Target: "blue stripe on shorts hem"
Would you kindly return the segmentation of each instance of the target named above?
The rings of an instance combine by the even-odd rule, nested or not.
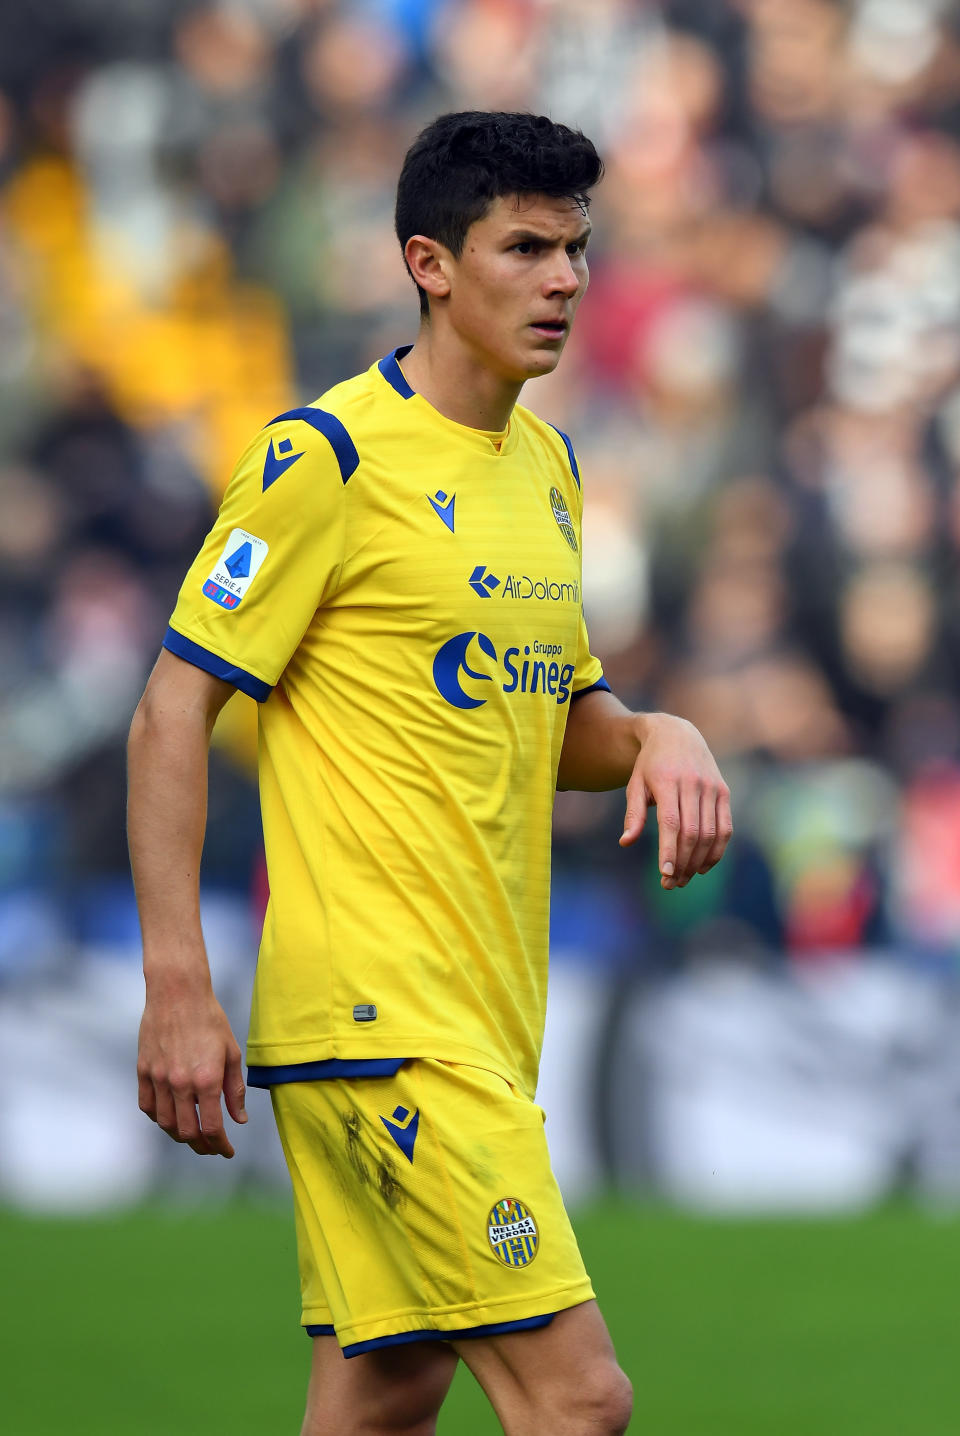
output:
[[[335,1327],[332,1325],[308,1325],[304,1328],[308,1336],[315,1337],[331,1335],[335,1335]]]
[[[217,678],[227,682],[259,702],[265,701],[273,691],[270,685],[227,661],[181,634],[171,626],[167,629],[162,646],[180,658],[206,671]]]
[[[348,1345],[342,1348],[343,1357],[350,1358],[383,1348],[420,1341],[450,1341],[473,1338],[481,1338],[518,1331],[540,1328],[549,1324],[557,1313],[550,1313],[518,1320],[495,1323],[456,1330],[417,1330],[402,1332]],[[306,1327],[309,1334],[325,1334],[328,1329]]]
[[[331,1059],[287,1065],[248,1065],[247,1084],[252,1087],[267,1088],[279,1084],[339,1078],[370,1078],[394,1076],[407,1059]]]

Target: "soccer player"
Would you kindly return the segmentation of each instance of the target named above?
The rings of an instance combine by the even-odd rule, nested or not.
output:
[[[209,736],[220,707],[237,687],[260,702],[260,785],[271,896],[259,956],[248,1049],[249,1084],[269,1087],[294,1189],[304,1325],[315,1341],[303,1436],[431,1432],[459,1358],[476,1374],[507,1434],[624,1432],[632,1402],[551,1173],[535,1091],[546,998],[551,806],[555,788],[626,789],[625,846],[639,838],[649,803],[658,805],[661,886],[679,888],[720,860],[731,831],[728,791],[700,734],[680,717],[628,712],[611,693],[588,643],[581,605],[581,479],[570,439],[516,404],[524,382],[555,369],[587,283],[588,202],[603,167],[590,140],[562,125],[526,114],[463,113],[440,116],[411,146],[398,183],[396,229],[422,307],[418,338],[309,404],[270,420],[242,455],[213,529],[187,577],[131,731],[129,832],[143,930],[146,995],[139,1056],[140,1107],[171,1136],[201,1154],[233,1155],[220,1107],[245,1122],[241,1053],[211,987],[197,903]]]

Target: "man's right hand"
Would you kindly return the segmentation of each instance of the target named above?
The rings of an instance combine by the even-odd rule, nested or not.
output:
[[[200,992],[183,988],[173,994],[148,996],[140,1028],[138,1061],[139,1107],[174,1140],[188,1144],[198,1155],[218,1155],[231,1159],[235,1151],[226,1134],[220,1099],[222,1093],[229,1114],[236,1123],[246,1123],[241,1052],[225,1013],[209,986]]]

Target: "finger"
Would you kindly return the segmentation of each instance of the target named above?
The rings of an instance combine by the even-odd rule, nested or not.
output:
[[[199,1107],[200,1123],[207,1148],[210,1153],[230,1158],[234,1155],[234,1150],[225,1132],[220,1099],[220,1088],[206,1088],[199,1096]]]
[[[700,829],[700,808],[701,786],[699,781],[689,780],[680,788],[680,820],[676,862],[676,875],[679,886],[686,886],[695,871],[690,862],[698,845]]]
[[[642,833],[645,825],[648,811],[648,805],[645,781],[636,777],[629,782],[626,791],[627,801],[623,832],[619,840],[620,847],[629,846],[636,842]]]
[[[717,829],[716,806],[717,797],[715,789],[712,784],[706,784],[700,794],[699,807],[699,833],[690,861],[689,877],[706,872],[711,864],[709,858],[715,842]]]
[[[157,1121],[156,1096],[152,1080],[146,1074],[138,1074],[138,1106],[152,1121]]]
[[[670,792],[655,794],[657,801],[657,815],[659,842],[658,851],[659,870],[661,874],[661,886],[668,890],[676,886],[676,877],[677,849],[680,823],[679,795],[676,786],[672,785]]]
[[[192,1084],[183,1085],[171,1083],[175,1105],[176,1129],[177,1135],[180,1140],[188,1143],[202,1135],[196,1108],[196,1095]]]
[[[733,829],[729,791],[725,786],[720,786],[715,804],[716,820],[716,831],[714,841],[705,859],[700,871],[707,872],[721,860],[732,835]]]
[[[235,1048],[228,1053],[224,1075],[223,1094],[227,1109],[232,1119],[238,1123],[244,1123],[248,1120],[245,1108],[245,1086],[243,1077],[242,1060],[239,1048]]]
[[[178,1139],[177,1119],[175,1102],[173,1094],[167,1082],[154,1080],[156,1120],[161,1129],[173,1138]]]

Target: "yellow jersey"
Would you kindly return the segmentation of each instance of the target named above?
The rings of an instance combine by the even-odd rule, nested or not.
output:
[[[259,773],[270,895],[258,963],[247,1052],[251,1081],[268,1083],[337,1070],[387,1071],[405,1058],[426,1057],[490,1069],[534,1095],[546,1004],[551,818],[560,750],[570,702],[606,682],[589,646],[582,613],[579,474],[568,438],[518,405],[503,435],[474,430],[447,419],[406,384],[399,349],[363,373],[266,425],[241,456],[213,528],[183,583],[164,646],[259,700]]]

